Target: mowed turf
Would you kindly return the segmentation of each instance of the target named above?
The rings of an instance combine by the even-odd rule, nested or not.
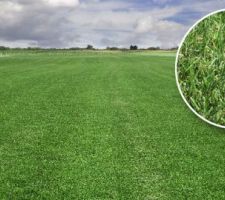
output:
[[[142,199],[146,200],[157,199],[225,199],[225,130],[210,126],[196,117],[187,107],[182,100],[176,86],[174,71],[175,56],[163,52],[158,54],[137,53],[71,52],[66,54],[54,52],[50,53],[16,53],[0,57],[0,199],[86,199],[90,200],[127,199]]]

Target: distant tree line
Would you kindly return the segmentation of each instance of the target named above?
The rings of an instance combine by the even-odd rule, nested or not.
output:
[[[77,47],[65,48],[50,48],[32,47],[22,48],[16,47],[18,48],[12,48],[4,46],[0,46],[0,51],[8,50],[12,49],[17,50],[34,50],[38,51],[43,50],[99,50],[96,48],[93,47],[95,46],[88,44],[86,48]],[[162,49],[159,47],[155,47],[143,48],[139,49],[137,45],[132,45],[128,48],[110,47],[106,47],[105,51],[106,50],[109,50],[114,51],[119,50],[126,51],[130,50],[134,51],[139,50],[177,50],[178,48],[179,47],[175,47],[166,49]]]
[[[0,50],[9,50],[10,48],[9,47],[1,46],[0,45]]]
[[[148,47],[150,48],[146,48],[149,50],[160,50],[160,47]]]

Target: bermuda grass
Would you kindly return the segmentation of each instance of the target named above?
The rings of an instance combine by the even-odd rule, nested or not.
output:
[[[62,53],[26,53],[16,53],[0,58],[0,199],[51,199],[83,199],[88,200],[133,199],[172,199],[225,199],[225,135],[223,130],[210,126],[198,119],[190,113],[180,97],[175,81],[174,72],[175,55],[172,57],[164,54],[158,55],[119,52],[115,53],[80,52]]]
[[[195,111],[211,122],[225,126],[225,56],[224,58],[225,50],[225,12],[220,12],[208,17],[195,26],[193,30],[187,36],[180,50],[178,60],[178,77],[180,86],[185,98]]]

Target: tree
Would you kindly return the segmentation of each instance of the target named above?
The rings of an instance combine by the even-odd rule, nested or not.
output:
[[[0,46],[0,50],[8,50],[9,48],[10,47]]]
[[[148,50],[160,50],[160,47],[149,47]]]
[[[83,48],[77,47],[73,47],[69,48],[69,50],[81,50]]]
[[[133,46],[132,44],[130,47],[130,50],[138,50],[138,46],[136,45]]]
[[[173,47],[168,50],[178,50],[179,47]]]
[[[85,49],[92,50],[95,48],[91,45],[87,45],[87,48]]]
[[[105,49],[110,50],[119,50],[119,48],[117,47],[108,47]]]

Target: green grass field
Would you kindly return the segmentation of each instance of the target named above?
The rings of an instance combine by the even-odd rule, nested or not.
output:
[[[211,126],[197,118],[187,107],[181,98],[176,86],[174,73],[175,53],[152,53],[140,52],[136,53],[122,52],[109,53],[99,52],[17,53],[3,54],[0,58],[0,199],[33,199],[76,199],[99,200],[117,199],[121,200],[186,199],[225,199],[225,137],[224,130]]]

